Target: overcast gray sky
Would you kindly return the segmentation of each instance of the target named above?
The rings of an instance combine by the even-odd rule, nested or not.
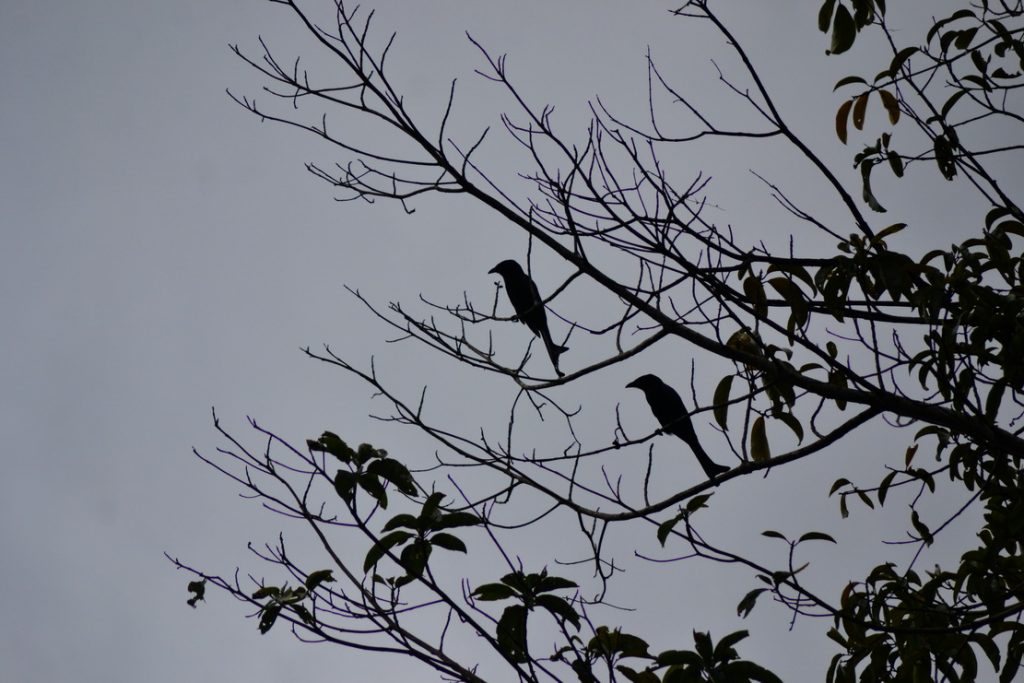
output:
[[[0,85],[3,91],[0,155],[2,357],[0,361],[0,417],[7,469],[0,481],[0,575],[5,614],[0,621],[0,681],[25,681],[408,680],[430,674],[409,662],[298,644],[282,630],[261,637],[240,606],[215,592],[198,611],[184,605],[187,578],[161,556],[164,549],[214,571],[250,566],[244,543],[272,540],[284,522],[237,498],[237,489],[190,457],[192,445],[208,452],[216,446],[209,407],[242,434],[246,414],[297,442],[328,429],[402,453],[427,447],[421,437],[368,419],[373,406],[368,388],[303,356],[298,349],[327,342],[358,362],[375,353],[393,380],[411,390],[430,382],[436,416],[458,412],[468,429],[488,421],[486,403],[408,350],[379,347],[388,334],[341,287],[355,285],[377,301],[414,301],[417,293],[456,303],[466,289],[486,303],[493,292],[491,264],[526,253],[523,236],[466,200],[422,201],[410,217],[394,206],[334,203],[330,188],[303,172],[304,161],[333,162],[332,152],[292,130],[261,123],[229,100],[223,90],[257,95],[260,82],[227,48],[230,42],[255,51],[259,34],[287,55],[313,53],[288,11],[257,1],[6,3],[0,11]],[[598,93],[626,113],[641,113],[647,45],[669,73],[706,95],[728,117],[737,101],[722,97],[699,36],[666,14],[672,3],[566,2],[475,3],[447,0],[425,3],[380,2],[379,30],[400,32],[391,67],[412,108],[437,119],[447,81],[456,75],[466,84],[459,114],[468,128],[492,122],[503,106],[491,87],[471,77],[480,57],[462,35],[467,30],[496,53],[509,53],[512,73],[537,100],[557,103],[559,126],[583,131],[586,99]],[[832,83],[865,56],[828,60],[807,4],[791,1],[728,12],[790,116],[803,125],[809,141],[853,178],[849,155],[834,139]],[[651,625],[679,632],[679,646],[688,646],[691,628],[712,627],[716,634],[749,627],[758,636],[741,652],[798,680],[830,657],[820,622],[802,622],[789,634],[786,613],[763,605],[747,623],[735,619],[735,603],[751,585],[750,576],[687,565],[680,575],[710,587],[683,605],[624,589],[614,600],[648,607]],[[802,465],[789,479],[735,481],[718,494],[712,526],[730,540],[775,524],[790,532],[804,531],[810,515],[829,515],[823,526],[849,534],[884,532],[884,517],[864,517],[860,527],[838,525],[827,483],[852,467],[844,456],[869,450],[864,440]],[[747,169],[795,175],[765,151],[681,161],[710,170],[736,221],[759,215],[770,203]],[[644,369],[640,362],[581,383],[578,395],[597,396],[582,419],[593,439],[610,438],[609,419],[619,401],[630,418],[645,419],[639,399],[617,389]],[[925,223],[950,211],[927,187],[885,198],[896,221],[908,214]],[[634,577],[677,591],[663,568],[633,562]],[[778,652],[796,646],[808,655],[795,660]],[[790,504],[803,491],[813,491],[813,503]],[[512,396],[507,385],[495,403],[505,409]],[[682,384],[690,372],[686,361],[674,377]],[[542,558],[551,538],[534,542]],[[959,190],[943,189],[950,203]]]

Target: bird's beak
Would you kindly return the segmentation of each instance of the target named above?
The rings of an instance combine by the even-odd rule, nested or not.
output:
[[[497,272],[497,266],[494,267],[487,272],[490,274],[496,274]]]
[[[635,380],[625,385],[625,388],[640,388],[638,384],[639,380]]]

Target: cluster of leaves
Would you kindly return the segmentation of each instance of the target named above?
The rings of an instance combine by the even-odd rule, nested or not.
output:
[[[339,496],[348,503],[352,504],[355,499],[357,488],[361,488],[369,494],[381,508],[388,508],[388,499],[385,483],[390,483],[407,496],[416,497],[419,491],[408,469],[396,459],[388,458],[386,450],[373,448],[370,444],[363,443],[356,450],[349,447],[342,439],[332,432],[326,431],[316,440],[307,440],[307,446],[310,451],[328,453],[349,467],[337,470],[334,480],[335,489]]]
[[[694,650],[667,650],[652,656],[646,642],[637,636],[599,626],[573,666],[581,683],[596,683],[597,679],[592,672],[595,665],[600,662],[609,670],[615,670],[632,683],[707,683],[720,681],[726,683],[781,683],[781,679],[771,672],[751,661],[740,659],[735,646],[749,635],[747,631],[738,631],[725,636],[716,645],[708,632],[693,631]],[[651,660],[650,664],[641,669],[621,664],[622,659]],[[570,648],[564,648],[557,656],[563,656]]]
[[[418,515],[404,513],[394,516],[383,526],[382,535],[366,554],[363,566],[364,572],[369,572],[388,552],[402,547],[398,562],[405,571],[404,575],[387,581],[396,587],[400,587],[423,575],[434,547],[452,551],[467,553],[467,547],[462,540],[446,531],[454,528],[480,525],[482,521],[476,514],[464,511],[447,512],[440,506],[445,494],[436,492],[427,496]],[[375,580],[384,580],[379,575],[375,575]]]
[[[253,601],[265,601],[260,605],[258,626],[260,633],[265,634],[272,628],[284,610],[293,614],[303,623],[312,626],[316,621],[312,611],[305,603],[312,600],[312,595],[322,584],[335,581],[332,570],[325,569],[312,572],[306,576],[303,585],[291,588],[286,584],[279,586],[266,585],[261,587],[250,596]]]

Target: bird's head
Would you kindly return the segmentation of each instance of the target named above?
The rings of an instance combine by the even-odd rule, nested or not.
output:
[[[504,277],[510,274],[523,272],[522,269],[516,261],[509,259],[500,262],[487,272],[494,274],[498,274]]]
[[[661,379],[652,374],[644,374],[626,385],[626,388],[637,388],[645,392],[656,388],[664,384]]]

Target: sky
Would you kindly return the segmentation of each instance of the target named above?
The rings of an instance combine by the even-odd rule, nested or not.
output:
[[[409,395],[429,384],[432,415],[467,428],[500,426],[514,393],[507,383],[474,382],[406,346],[381,344],[392,335],[343,289],[349,284],[381,304],[396,299],[415,307],[417,294],[457,304],[465,291],[486,304],[494,294],[491,264],[526,254],[524,235],[462,198],[424,198],[411,216],[388,204],[337,203],[331,189],[305,172],[306,161],[333,163],[335,153],[307,135],[257,120],[231,101],[224,90],[260,97],[260,80],[229,50],[230,43],[255,52],[261,35],[285,54],[303,54],[320,73],[332,73],[286,11],[263,1],[7,3],[0,11],[0,78],[5,102],[0,129],[0,203],[4,208],[0,303],[3,320],[0,403],[7,469],[0,481],[0,574],[5,615],[0,621],[0,681],[35,681],[402,680],[431,678],[415,663],[297,643],[282,630],[261,637],[241,605],[215,593],[196,611],[185,606],[188,579],[163,557],[164,551],[214,571],[259,570],[244,546],[273,540],[285,522],[238,498],[238,489],[190,455],[193,447],[209,453],[220,444],[212,427],[211,406],[227,426],[243,435],[248,415],[298,443],[327,429],[413,457],[428,458],[434,447],[417,434],[369,418],[385,408],[365,385],[303,356],[301,347],[328,344],[364,366],[372,355],[386,377]],[[486,4],[447,0],[432,3],[377,2],[379,31],[399,33],[391,68],[413,111],[437,121],[451,77],[461,79],[456,122],[469,135],[509,105],[471,72],[482,64],[466,32],[508,60],[527,96],[557,104],[556,123],[577,136],[584,127],[587,100],[598,93],[621,112],[643,114],[646,48],[723,117],[743,117],[715,80],[707,36],[667,16],[672,4],[593,2]],[[615,600],[642,608],[645,622],[688,642],[690,629],[711,627],[717,635],[747,627],[757,636],[741,652],[794,680],[821,670],[830,653],[821,622],[801,621],[789,632],[785,610],[763,606],[745,623],[735,618],[734,605],[752,585],[748,574],[686,564],[676,578],[621,551],[636,579]],[[812,11],[792,0],[759,7],[734,2],[725,12],[760,64],[785,111],[848,181],[855,172],[833,133],[831,85],[857,65],[851,56],[826,61]],[[732,542],[767,548],[757,534],[769,521],[789,532],[803,531],[810,515],[849,539],[889,533],[884,514],[841,525],[826,488],[840,472],[878,470],[853,458],[887,446],[885,434],[872,434],[802,465],[786,477],[740,479],[719,492],[710,528]],[[709,170],[731,220],[762,220],[767,240],[789,229],[748,169],[765,169],[785,178],[812,203],[823,189],[801,181],[802,167],[768,149],[725,149],[675,163]],[[581,382],[568,401],[587,399],[582,428],[591,440],[610,439],[609,417],[618,405],[637,433],[651,426],[640,397],[618,389],[646,367],[639,361]],[[946,227],[962,190],[921,184],[884,197],[893,216]],[[525,541],[524,554],[543,562],[559,557],[560,538],[542,535]],[[523,160],[498,142],[487,160],[506,171]],[[585,292],[567,300],[581,316],[595,311]],[[520,353],[529,333],[516,325],[507,353]],[[538,254],[554,271],[537,280],[551,287],[566,268]],[[812,654],[798,661],[778,654],[794,646]],[[690,373],[687,359],[672,376],[681,387]],[[822,557],[823,566],[848,566],[851,559]],[[629,475],[629,460],[606,463]],[[711,387],[718,378],[708,370],[699,380]]]

